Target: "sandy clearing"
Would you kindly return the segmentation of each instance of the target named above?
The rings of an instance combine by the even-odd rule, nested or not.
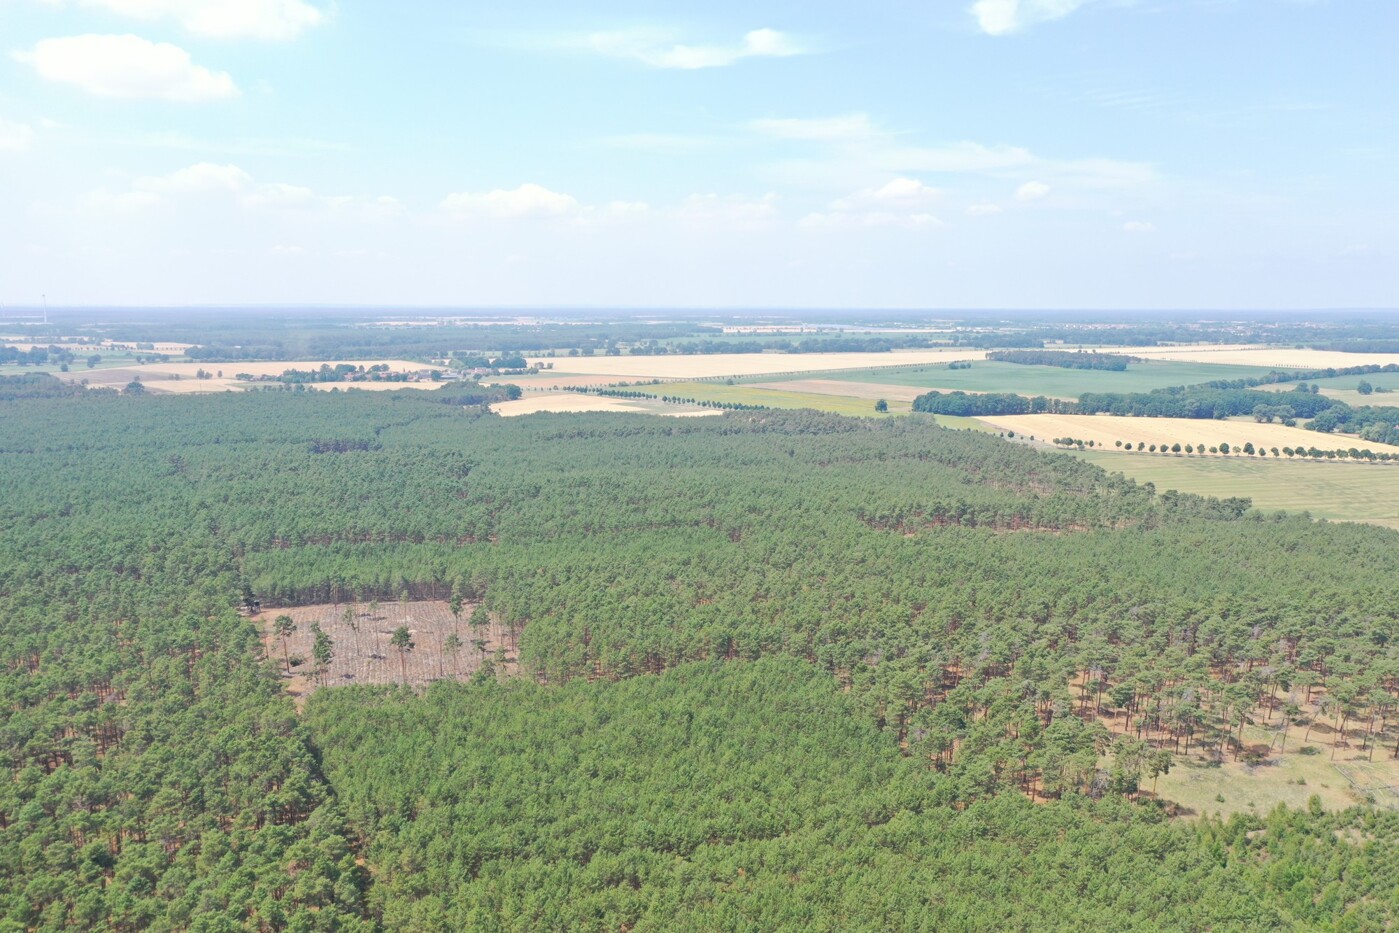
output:
[[[748,387],[876,400],[881,399],[910,402],[930,390],[919,387],[833,380],[809,379],[778,382],[748,384]]]
[[[1094,441],[1098,447],[1114,450],[1117,441],[1152,444],[1173,443],[1213,446],[1225,442],[1234,447],[1248,443],[1267,448],[1299,447],[1329,449],[1367,448],[1375,452],[1399,453],[1399,447],[1358,440],[1347,435],[1327,434],[1275,424],[1201,419],[1127,417],[1106,415],[1016,415],[985,417],[978,419],[999,429],[1010,430],[1045,441],[1061,436]]]
[[[861,369],[900,365],[945,363],[952,361],[985,359],[985,350],[958,349],[898,350],[887,353],[831,353],[785,354],[779,353],[658,356],[526,358],[529,363],[553,363],[555,372],[571,375],[610,375],[622,379],[652,378],[675,379],[694,379],[707,377],[761,375],[829,370]]]
[[[1188,347],[1157,347],[1123,348],[1114,352],[1158,360],[1257,366],[1283,368],[1320,369],[1375,365],[1399,364],[1399,354],[1385,353],[1359,353],[1251,345],[1203,345]]]
[[[655,406],[640,401],[577,393],[560,393],[526,397],[518,400],[492,404],[491,410],[505,417],[511,417],[543,412],[567,413],[572,412],[592,412],[596,411],[658,414],[681,417],[691,417],[723,413],[718,410],[703,410],[681,409],[673,412],[660,410]]]

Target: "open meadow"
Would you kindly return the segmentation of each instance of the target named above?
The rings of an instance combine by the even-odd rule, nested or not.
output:
[[[1249,457],[1191,457],[1142,453],[1127,454],[1114,450],[1072,451],[1077,457],[1140,482],[1152,482],[1160,491],[1171,489],[1219,498],[1250,497],[1258,509],[1269,510],[1307,511],[1317,518],[1371,523],[1399,529],[1399,469],[1393,466],[1319,461],[1278,460]]]
[[[727,385],[715,382],[675,382],[640,389],[655,394],[705,401],[762,406],[772,408],[795,409],[807,408],[841,414],[861,417],[881,415],[874,408],[877,399],[884,396],[870,397],[841,396],[817,392],[800,392],[748,384]],[[911,412],[911,401],[888,397],[888,414],[906,414]]]

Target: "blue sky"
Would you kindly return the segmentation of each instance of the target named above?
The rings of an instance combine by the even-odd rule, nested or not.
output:
[[[1388,0],[940,0],[845,3],[371,3],[316,0],[0,0],[0,229],[0,302],[57,304],[322,303],[478,306],[1060,308],[1315,308],[1399,306],[1399,71],[1399,3]]]

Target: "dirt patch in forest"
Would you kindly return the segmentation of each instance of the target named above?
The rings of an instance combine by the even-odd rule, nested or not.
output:
[[[401,602],[321,604],[265,610],[254,617],[268,657],[276,662],[289,691],[300,705],[315,689],[352,684],[403,684],[421,686],[437,680],[467,680],[488,662],[500,674],[512,674],[517,670],[516,637],[473,603],[464,603],[455,617],[446,601],[426,600]],[[332,660],[322,673],[315,670],[313,625],[317,625],[331,638]],[[413,646],[401,651],[391,643],[398,628],[406,626]],[[276,633],[276,619],[286,614],[294,623],[295,631],[284,639]],[[453,648],[452,635],[461,643]]]

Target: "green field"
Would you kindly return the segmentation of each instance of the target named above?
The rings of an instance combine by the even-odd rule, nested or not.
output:
[[[1251,497],[1256,507],[1267,510],[1307,511],[1317,518],[1366,522],[1399,529],[1399,466],[1366,464],[1212,458],[1159,457],[1104,451],[1083,451],[1073,453],[1112,472],[1120,472],[1140,482],[1153,482],[1160,491],[1171,489],[1216,497]]]
[[[1353,406],[1399,406],[1399,373],[1374,373],[1376,374],[1340,376],[1307,381],[1320,387],[1322,394]],[[1362,395],[1356,390],[1361,381],[1368,381],[1376,391],[1369,395]],[[1295,384],[1284,384],[1275,387],[1280,393],[1295,389]]]
[[[880,368],[813,374],[748,377],[745,382],[774,382],[816,378],[832,380],[975,392],[997,392],[1075,398],[1086,392],[1138,392],[1173,386],[1196,384],[1213,380],[1258,377],[1272,371],[1261,367],[1175,362],[1150,362],[1133,364],[1124,372],[1080,370],[999,362],[978,361],[969,369],[949,370],[946,364],[894,369]]]
[[[807,408],[852,416],[875,416],[873,400],[815,393],[791,392],[739,384],[733,386],[710,382],[675,382],[659,386],[641,387],[642,391],[698,400],[758,405],[774,408],[798,409]],[[911,412],[911,403],[888,400],[889,414],[907,414]],[[961,421],[970,421],[974,419],[957,419]]]

